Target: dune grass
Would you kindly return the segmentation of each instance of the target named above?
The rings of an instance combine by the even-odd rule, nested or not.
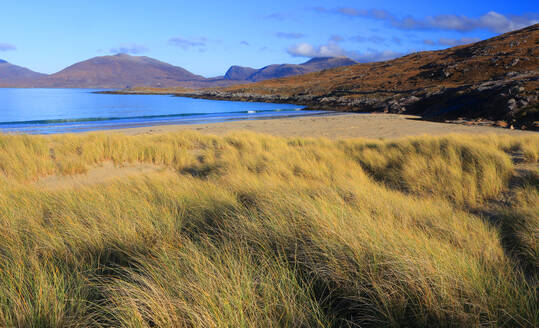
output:
[[[539,176],[535,171],[539,155],[539,137],[475,136],[421,137],[384,141],[280,138],[241,132],[220,138],[187,132],[152,136],[133,136],[98,134],[50,136],[0,136],[0,327],[401,327],[534,327],[539,326],[538,289],[539,253]],[[156,172],[84,186],[50,189],[34,183],[44,177],[82,174],[107,161],[119,166],[136,163],[156,164]],[[517,177],[514,161],[525,163],[532,171]]]

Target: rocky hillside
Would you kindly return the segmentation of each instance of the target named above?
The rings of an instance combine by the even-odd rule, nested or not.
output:
[[[502,126],[512,126],[525,129],[539,129],[538,105],[539,91],[539,24],[517,31],[507,33],[478,43],[441,50],[415,53],[390,61],[342,67],[304,75],[224,88],[186,93],[182,95],[215,99],[297,103],[311,108],[347,111],[368,111],[415,114],[431,120],[458,120],[463,119],[475,121],[488,120]]]

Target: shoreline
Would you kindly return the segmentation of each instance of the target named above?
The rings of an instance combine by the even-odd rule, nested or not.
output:
[[[447,118],[432,116],[427,116],[418,115],[414,112],[410,113],[403,111],[376,110],[371,106],[363,110],[359,110],[355,106],[358,104],[344,104],[333,101],[322,103],[325,98],[321,100],[315,97],[309,100],[302,99],[306,97],[285,97],[277,95],[235,94],[224,93],[210,90],[198,90],[182,88],[173,88],[161,90],[157,88],[134,88],[132,89],[124,89],[100,91],[92,92],[98,94],[125,95],[165,95],[173,97],[182,97],[189,98],[222,101],[230,101],[254,103],[263,103],[288,104],[302,106],[302,110],[311,111],[326,111],[340,113],[367,114],[378,114],[401,115],[407,117],[414,117],[414,119],[423,121],[450,124],[458,124],[468,126],[484,126],[513,129],[513,122],[509,122],[504,120],[494,120],[481,117],[474,118],[464,117]],[[519,124],[515,121],[515,129],[526,131],[539,131],[539,126],[537,122],[527,122],[531,125]],[[396,92],[397,95],[403,92]]]
[[[107,133],[119,133],[128,135],[157,134],[191,130],[205,134],[218,135],[225,135],[235,131],[247,131],[283,137],[322,137],[331,139],[348,138],[394,138],[425,135],[472,134],[538,135],[535,131],[517,130],[487,126],[434,122],[422,120],[416,116],[399,114],[375,113],[350,113],[336,112],[335,115],[306,116],[255,120],[247,120],[200,124],[173,125],[159,125],[144,127],[124,128],[101,131]]]

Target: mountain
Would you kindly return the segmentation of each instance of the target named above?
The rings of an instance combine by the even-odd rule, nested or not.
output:
[[[21,83],[30,80],[36,80],[46,75],[39,73],[30,70],[26,68],[14,65],[4,60],[0,60],[0,86],[8,86],[14,83]]]
[[[248,81],[249,77],[259,71],[258,69],[248,67],[236,66],[231,66],[226,73],[224,77],[224,79],[229,80],[244,81]]]
[[[224,78],[228,80],[232,80],[256,82],[264,80],[284,77],[309,73],[342,66],[348,66],[357,64],[357,62],[345,57],[324,57],[322,58],[314,58],[302,64],[292,64],[270,65],[259,69],[237,66],[232,66],[226,73]]]
[[[182,68],[144,56],[133,56],[125,54],[95,57],[72,65],[55,74],[47,75],[33,72],[27,69],[10,64],[4,61],[0,61],[0,87],[33,87],[56,88],[108,88],[115,89],[135,86],[154,87],[211,88],[229,86],[241,83],[246,83],[281,77],[306,73],[339,66],[355,64],[355,62],[347,58],[318,58],[299,65],[288,64],[278,65],[270,65],[260,69],[237,66],[231,67],[224,76],[209,78],[194,74]]]
[[[153,86],[157,87],[162,86],[177,86],[186,81],[200,81],[205,79],[203,77],[192,73],[182,68],[147,57],[143,56],[133,56],[125,54],[116,54],[118,55],[97,57],[74,64],[57,73],[50,75],[39,80],[37,84],[47,87],[86,88],[122,88],[137,85]]]
[[[502,121],[497,124],[525,128],[539,129],[539,23],[520,30],[508,33],[477,43],[436,51],[419,52],[389,61],[341,67],[308,74],[248,84],[181,94],[187,96],[216,99],[296,103],[312,108],[362,112],[385,112],[415,114],[430,120],[481,120]]]

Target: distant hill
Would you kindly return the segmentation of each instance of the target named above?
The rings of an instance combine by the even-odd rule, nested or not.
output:
[[[204,77],[192,73],[182,68],[147,57],[143,56],[133,56],[125,54],[119,54],[112,56],[103,56],[94,58],[74,64],[57,73],[48,76],[41,79],[38,84],[48,87],[87,88],[121,88],[138,85],[157,86],[176,86],[185,81],[197,81],[204,80]]]
[[[284,77],[304,74],[342,66],[348,66],[358,64],[356,61],[345,57],[325,57],[323,58],[314,58],[302,64],[292,64],[270,65],[259,69],[237,66],[232,66],[226,73],[224,78],[228,80],[232,80],[256,82],[271,79]]]
[[[500,120],[499,124],[524,128],[539,129],[539,23],[518,31],[508,33],[480,42],[439,51],[419,52],[389,61],[341,67],[308,74],[219,89],[180,93],[187,96],[215,99],[295,103],[313,108],[349,111],[371,111],[416,114],[426,119],[439,120]]]
[[[244,81],[248,81],[251,75],[252,75],[259,71],[258,69],[247,67],[237,66],[233,66],[229,68],[224,77],[224,79],[229,80]]]
[[[232,66],[224,76],[209,78],[194,74],[183,68],[166,63],[144,56],[133,56],[125,54],[95,57],[72,65],[55,74],[47,75],[33,72],[27,69],[12,65],[6,62],[0,62],[0,86],[17,87],[81,88],[109,88],[114,89],[138,86],[145,87],[168,87],[207,88],[229,86],[241,83],[246,83],[287,76],[302,74],[345,65],[357,64],[348,58],[318,58],[299,65],[290,64],[276,65],[270,65],[260,69],[237,66]]]
[[[39,73],[30,70],[26,68],[14,65],[4,60],[0,60],[0,86],[8,86],[17,83],[24,83],[31,80],[36,80],[47,75]]]

